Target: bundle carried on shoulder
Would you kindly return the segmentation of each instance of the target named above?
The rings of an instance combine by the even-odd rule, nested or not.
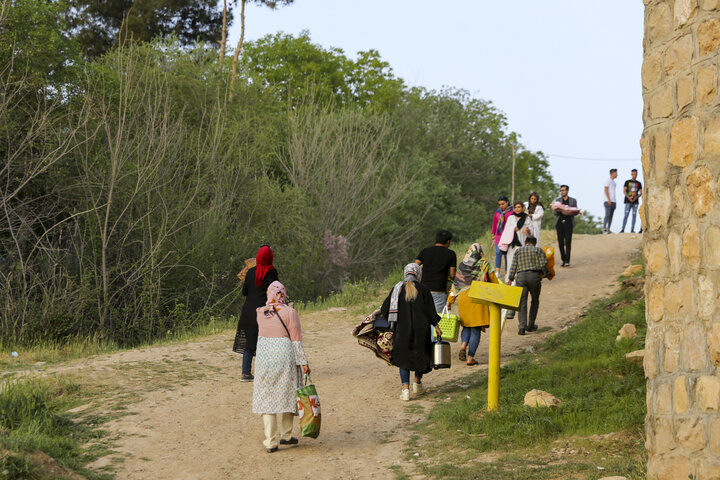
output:
[[[353,329],[352,334],[357,338],[359,345],[370,349],[379,358],[391,366],[391,362],[393,345],[393,331],[387,327],[387,320],[381,316],[380,309],[377,309],[369,315],[359,324]]]
[[[254,258],[249,258],[244,261],[244,266],[241,271],[237,274],[238,279],[240,280],[241,284],[243,283],[248,272],[251,268],[256,267],[257,263],[256,258],[252,257]]]
[[[579,215],[582,211],[577,207],[573,207],[569,206],[557,201],[553,201],[551,204],[551,208],[555,211],[559,213],[564,215],[571,216]]]

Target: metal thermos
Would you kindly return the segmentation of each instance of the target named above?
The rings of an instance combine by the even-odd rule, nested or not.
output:
[[[443,339],[439,335],[433,345],[433,363],[432,367],[435,369],[446,368],[450,368],[451,364],[451,348],[449,342],[441,340]]]

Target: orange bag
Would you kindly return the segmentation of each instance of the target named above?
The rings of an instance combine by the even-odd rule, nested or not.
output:
[[[546,279],[551,280],[555,277],[554,264],[554,250],[551,246],[547,246],[542,248],[546,255],[547,259],[547,266],[549,274],[542,277]]]

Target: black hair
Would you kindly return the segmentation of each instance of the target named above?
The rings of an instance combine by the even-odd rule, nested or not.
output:
[[[639,171],[637,169],[633,169],[632,168],[631,173],[633,172],[637,173]]]
[[[441,230],[437,232],[436,237],[436,243],[442,244],[446,243],[452,239],[452,234],[450,231],[446,230]]]
[[[509,199],[506,196],[502,195],[497,198],[498,203],[500,201],[504,201],[509,203]]]
[[[613,172],[617,172],[617,168],[613,168],[611,169],[610,169],[609,173],[612,174]]]
[[[525,240],[525,243],[528,244],[535,245],[537,244],[537,240],[535,237],[531,236],[527,236]]]
[[[534,191],[529,194],[528,199],[528,213],[533,214],[534,214],[535,208],[538,205],[544,208],[544,206],[540,200],[539,194]],[[537,202],[536,204],[532,204],[531,199],[533,195],[537,198]]]
[[[568,189],[569,192],[569,186],[564,184],[562,185],[560,185],[560,189],[564,188]]]

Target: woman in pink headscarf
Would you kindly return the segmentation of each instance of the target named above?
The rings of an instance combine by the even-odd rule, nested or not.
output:
[[[268,288],[266,305],[257,309],[257,322],[259,329],[256,359],[256,372],[253,393],[253,413],[262,415],[264,425],[265,439],[263,443],[268,453],[276,452],[280,445],[298,444],[298,439],[292,436],[293,416],[297,415],[297,404],[296,391],[304,385],[303,374],[309,374],[310,370],[303,348],[300,322],[298,312],[288,305],[285,287],[276,280]]]
[[[273,251],[268,245],[262,245],[259,250],[256,257],[256,266],[249,269],[243,281],[242,294],[247,297],[242,309],[233,346],[233,351],[243,354],[242,371],[241,381],[248,382],[254,378],[251,372],[252,362],[256,349],[258,334],[258,327],[256,319],[256,309],[264,305],[267,300],[267,291],[270,284],[278,279],[278,274],[273,264]]]

